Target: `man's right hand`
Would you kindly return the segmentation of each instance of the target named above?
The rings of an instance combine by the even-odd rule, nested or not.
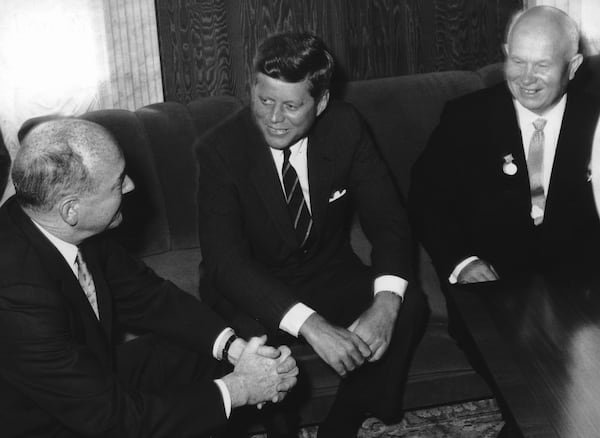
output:
[[[283,400],[288,391],[294,387],[297,381],[298,369],[295,361],[287,347],[279,347],[277,358],[267,357],[261,354],[266,341],[266,336],[250,338],[238,359],[233,372],[222,378],[229,391],[233,408],[246,405],[256,405],[271,401],[275,402]]]
[[[335,326],[326,321],[323,317],[314,312],[304,323],[300,329],[300,333],[312,347],[319,356],[336,371],[339,375],[343,377],[349,372],[360,366],[370,357],[372,353],[368,345],[358,336],[345,328]]]
[[[457,277],[457,283],[462,284],[481,282],[494,281],[499,279],[499,277],[492,265],[480,259],[475,259],[463,268]]]

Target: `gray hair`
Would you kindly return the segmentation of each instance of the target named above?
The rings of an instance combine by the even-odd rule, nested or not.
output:
[[[562,10],[551,6],[538,6],[520,10],[513,14],[508,23],[506,32],[505,41],[508,44],[514,28],[517,23],[525,16],[533,14],[541,14],[546,16],[549,20],[549,25],[552,25],[551,19],[560,26],[567,43],[567,49],[566,54],[569,59],[576,55],[580,49],[580,40],[581,36],[579,28],[575,20]]]
[[[96,184],[93,175],[94,165],[109,153],[110,142],[116,146],[116,142],[104,128],[94,122],[71,118],[56,118],[33,127],[22,140],[13,165],[12,176],[17,200],[22,207],[48,213],[63,197],[70,195],[84,195],[95,192]]]

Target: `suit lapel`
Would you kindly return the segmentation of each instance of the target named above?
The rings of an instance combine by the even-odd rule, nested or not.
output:
[[[269,216],[275,224],[277,229],[283,240],[291,246],[298,246],[295,233],[289,215],[283,192],[276,167],[271,153],[269,147],[264,140],[261,133],[254,124],[249,113],[245,120],[248,133],[248,154],[247,158],[250,165],[250,178],[254,185],[256,190],[269,213]]]
[[[309,190],[311,202],[311,206],[314,228],[317,233],[321,231],[326,218],[329,196],[331,192],[334,170],[334,161],[328,151],[328,145],[323,142],[317,132],[310,135],[308,140],[307,161],[309,175]]]
[[[597,117],[591,107],[588,111],[577,111],[583,105],[577,102],[577,95],[569,95],[567,102],[556,149],[548,192],[546,211],[550,214],[554,204],[561,199],[571,196],[570,191],[587,181],[587,174],[590,157],[592,140],[591,136],[595,129]]]
[[[78,281],[62,255],[52,243],[42,234],[18,205],[15,201],[10,211],[11,216],[24,233],[39,256],[50,278],[56,281],[57,287],[65,297],[76,309],[83,323],[86,334],[86,343],[93,350],[97,352],[97,356],[101,359],[107,358],[110,351],[110,343],[109,338],[103,330]]]
[[[515,191],[521,199],[519,205],[526,205],[530,208],[531,198],[529,184],[529,178],[521,133],[511,95],[503,83],[498,89],[497,104],[490,104],[490,120],[489,124],[490,130],[488,135],[493,146],[492,150],[494,154],[497,154],[497,165],[497,170],[503,172],[503,180],[513,182]],[[511,176],[504,173],[503,163],[512,156],[513,162],[517,168],[516,174]]]

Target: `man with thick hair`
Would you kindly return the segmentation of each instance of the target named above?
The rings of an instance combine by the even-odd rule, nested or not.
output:
[[[343,378],[332,408],[319,430],[319,437],[354,437],[368,412],[387,422],[400,419],[403,388],[412,349],[427,315],[423,293],[412,285],[412,243],[406,215],[386,168],[356,110],[348,104],[330,101],[329,85],[334,65],[333,58],[319,38],[305,33],[285,33],[268,37],[260,46],[255,59],[250,105],[207,134],[197,145],[199,168],[200,238],[207,275],[202,297],[217,309],[239,332],[249,335],[267,333],[285,340],[299,338],[297,342],[305,342]],[[355,211],[372,245],[372,267],[365,266],[351,249],[349,231]],[[295,436],[293,425],[287,430],[268,429],[269,436]]]
[[[98,124],[78,119],[54,119],[35,126],[24,136],[11,173],[17,194],[0,207],[0,407],[2,437],[84,437],[187,437],[206,436],[224,427],[233,407],[280,401],[295,384],[297,369],[288,347],[273,348],[265,345],[265,338],[240,339],[209,307],[157,276],[103,233],[121,223],[121,196],[135,188],[125,171],[124,155],[111,135]],[[113,321],[139,332],[153,333],[116,346],[114,342]]]

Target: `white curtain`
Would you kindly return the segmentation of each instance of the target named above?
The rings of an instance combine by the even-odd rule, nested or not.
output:
[[[525,6],[530,7],[538,5],[547,5],[556,7],[568,13],[579,24],[586,47],[586,55],[592,55],[600,53],[600,0],[525,0]]]
[[[47,114],[78,115],[93,109],[112,108],[135,109],[147,104],[163,100],[154,0],[0,0],[0,128],[9,151],[14,158],[18,145],[16,135],[21,124],[29,118]],[[12,193],[11,184],[3,199]]]

